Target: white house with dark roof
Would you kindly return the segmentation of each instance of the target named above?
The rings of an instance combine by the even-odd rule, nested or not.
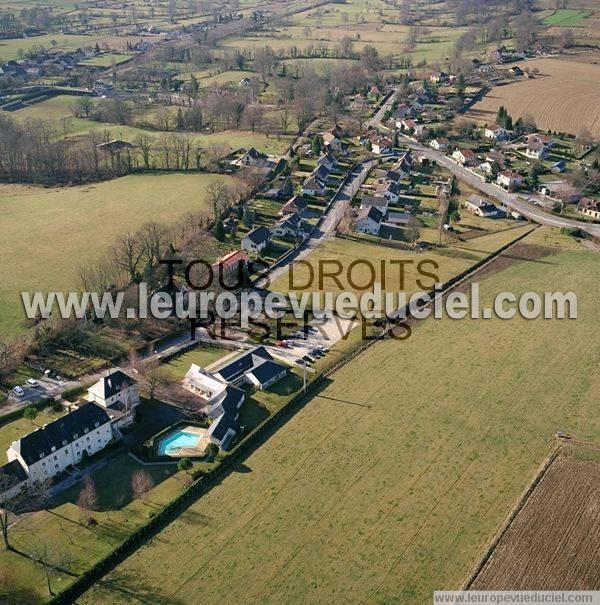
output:
[[[378,186],[375,192],[375,196],[382,197],[386,198],[389,202],[393,203],[397,203],[400,198],[401,190],[401,186],[396,182],[392,181],[388,181]]]
[[[214,375],[219,379],[231,385],[235,386],[245,383],[251,384],[261,389],[267,388],[285,376],[287,372],[287,366],[277,362],[275,362],[265,347],[260,346],[249,351],[245,352],[214,371]]]
[[[239,165],[253,167],[263,167],[268,159],[267,155],[260,152],[253,147],[248,150],[239,158],[238,163]]]
[[[385,197],[377,196],[366,195],[361,198],[360,208],[361,210],[365,208],[375,207],[385,216],[387,213],[389,204],[389,200]]]
[[[119,429],[127,427],[133,423],[135,416],[135,409],[140,403],[138,386],[137,381],[119,369],[115,369],[102,378],[88,389],[88,400],[106,409],[115,427]]]
[[[337,165],[337,161],[335,157],[331,153],[327,153],[319,158],[317,162],[317,166],[323,166],[330,172],[335,169]]]
[[[246,234],[242,240],[241,245],[243,250],[258,253],[265,249],[269,243],[272,235],[270,230],[264,226],[259,226]]]
[[[366,233],[372,235],[378,235],[380,230],[382,219],[383,221],[383,214],[376,206],[368,206],[360,209],[356,221],[356,230],[362,233]]]
[[[240,428],[238,422],[239,410],[245,399],[244,391],[228,384],[205,370],[196,364],[192,364],[183,380],[183,387],[207,401],[203,409],[204,413],[212,420],[205,436],[210,442],[215,444],[223,450],[227,450],[232,441],[238,433]]]
[[[318,176],[312,175],[304,181],[301,192],[304,195],[321,196],[325,194],[326,190],[326,182],[321,179]]]
[[[108,410],[94,403],[87,403],[79,408],[39,428],[11,444],[7,451],[8,462],[15,461],[19,463],[30,481],[34,482],[52,478],[86,458],[97,453],[106,447],[113,440],[113,427]]]
[[[473,194],[465,201],[465,209],[474,214],[481,217],[493,217],[497,215],[498,211],[497,207],[489,201],[483,198]]]
[[[288,237],[303,236],[302,228],[303,226],[303,221],[299,213],[293,213],[285,216],[271,227],[271,233],[276,236],[281,237]]]

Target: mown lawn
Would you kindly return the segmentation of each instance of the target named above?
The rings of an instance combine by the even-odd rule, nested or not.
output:
[[[209,174],[160,174],[155,175],[133,175],[101,183],[67,188],[48,188],[11,185],[0,185],[0,254],[2,258],[0,265],[0,333],[11,337],[23,331],[24,314],[20,295],[22,291],[58,291],[77,288],[77,268],[101,259],[119,235],[136,230],[147,221],[171,224],[187,212],[211,212],[204,199],[207,185],[217,179],[228,178]]]
[[[173,376],[179,380],[183,378],[192,364],[196,364],[202,367],[205,367],[230,354],[233,351],[220,347],[215,347],[203,344],[199,344],[197,348],[192,349],[170,361],[166,366]]]
[[[381,342],[337,373],[323,391],[243,463],[244,472],[234,472],[83,597],[81,603],[142,603],[151,597],[158,602],[195,603],[201,593],[203,603],[217,603],[223,600],[269,603],[296,602],[352,602],[422,604],[430,601],[432,589],[457,589],[545,455],[556,430],[561,428],[587,440],[600,438],[596,401],[600,382],[597,366],[600,355],[600,326],[597,305],[596,253],[577,251],[519,263],[484,280],[481,299],[487,302],[499,291],[573,290],[579,295],[579,319],[569,321],[527,320],[429,320],[420,324],[409,340]],[[181,551],[195,553],[182,564]]]

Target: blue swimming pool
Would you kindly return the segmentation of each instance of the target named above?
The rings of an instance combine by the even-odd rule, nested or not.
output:
[[[168,435],[159,441],[158,448],[158,455],[172,455],[177,454],[179,449],[187,447],[195,447],[201,436],[195,433],[189,432],[184,429],[180,429]]]

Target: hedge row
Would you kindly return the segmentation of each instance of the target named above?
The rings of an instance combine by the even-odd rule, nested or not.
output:
[[[0,427],[11,422],[15,420],[23,417],[24,410],[29,407],[33,407],[39,410],[48,406],[55,402],[54,398],[45,398],[35,403],[25,404],[20,408],[14,410],[5,414],[0,417]]]

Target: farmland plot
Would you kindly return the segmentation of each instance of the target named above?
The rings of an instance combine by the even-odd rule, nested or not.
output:
[[[474,590],[600,590],[600,557],[598,553],[600,538],[600,458],[597,450],[594,461],[576,456],[585,456],[587,452],[577,452],[573,455],[559,455],[545,472],[541,480],[493,550],[490,558],[469,587]]]
[[[527,114],[533,117],[537,125],[543,129],[578,134],[584,127],[596,136],[600,135],[600,66],[590,63],[560,59],[544,58],[525,62],[521,66],[529,70],[538,69],[540,73],[533,78],[495,88],[471,109],[468,115],[480,123],[494,123],[499,106],[505,106],[514,120]]]

